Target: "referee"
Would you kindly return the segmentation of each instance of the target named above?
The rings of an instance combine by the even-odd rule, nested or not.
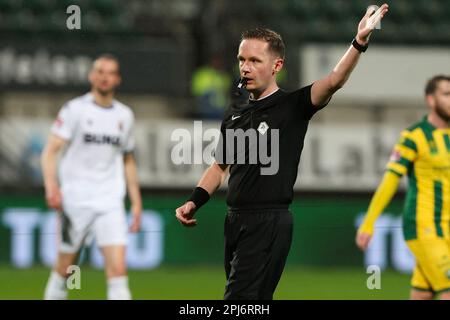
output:
[[[276,75],[283,68],[285,47],[280,35],[271,30],[259,28],[243,32],[237,56],[243,85],[250,94],[248,103],[232,105],[224,117],[221,128],[221,140],[216,151],[216,160],[204,173],[198,184],[185,204],[176,209],[176,217],[184,226],[191,227],[196,225],[195,212],[205,203],[229,175],[227,199],[228,211],[224,224],[225,244],[225,268],[227,280],[224,299],[258,299],[271,300],[284,268],[292,240],[293,220],[289,207],[293,197],[293,186],[296,180],[301,153],[308,123],[314,114],[328,103],[335,92],[344,85],[358,61],[360,54],[367,49],[370,36],[376,25],[388,11],[388,5],[384,4],[376,11],[370,7],[359,24],[357,34],[348,50],[328,76],[296,91],[288,93],[278,87],[276,81]],[[267,161],[261,161],[260,149],[271,150],[270,158],[278,160],[279,166],[267,171]],[[244,132],[244,150],[236,151],[235,145],[240,144],[230,140],[230,133]],[[248,142],[254,132],[258,140],[258,146]],[[231,135],[233,141],[239,135]],[[261,141],[265,141],[266,146],[261,146]]]

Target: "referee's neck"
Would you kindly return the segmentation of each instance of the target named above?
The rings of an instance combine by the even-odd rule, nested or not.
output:
[[[271,86],[270,88],[266,88],[264,91],[258,94],[258,93],[251,92],[250,95],[250,100],[255,101],[264,99],[273,94],[280,89],[279,88],[276,84],[275,86]]]

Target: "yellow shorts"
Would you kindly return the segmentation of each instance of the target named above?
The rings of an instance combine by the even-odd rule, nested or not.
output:
[[[450,239],[435,238],[437,239],[418,239],[405,241],[406,243],[416,259],[416,263],[411,282],[412,287],[419,290],[431,291],[437,293],[448,291],[450,291]]]

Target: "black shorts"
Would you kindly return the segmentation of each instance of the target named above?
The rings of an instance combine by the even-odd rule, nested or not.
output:
[[[271,300],[284,268],[292,240],[293,218],[291,212],[287,209],[274,209],[276,210],[234,211],[229,211],[226,217],[224,230],[225,238],[225,268],[227,280],[224,299],[229,300],[246,299]]]

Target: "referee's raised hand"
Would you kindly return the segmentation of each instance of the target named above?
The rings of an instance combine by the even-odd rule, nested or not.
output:
[[[372,7],[368,8],[365,15],[360,22],[358,26],[358,31],[356,39],[360,44],[365,45],[369,42],[369,38],[376,26],[381,20],[388,11],[389,6],[386,4],[384,4],[376,10]]]
[[[193,219],[196,209],[196,207],[193,201],[188,201],[183,205],[176,209],[176,217],[184,226],[189,227],[193,227],[197,225],[197,223],[196,219]]]

